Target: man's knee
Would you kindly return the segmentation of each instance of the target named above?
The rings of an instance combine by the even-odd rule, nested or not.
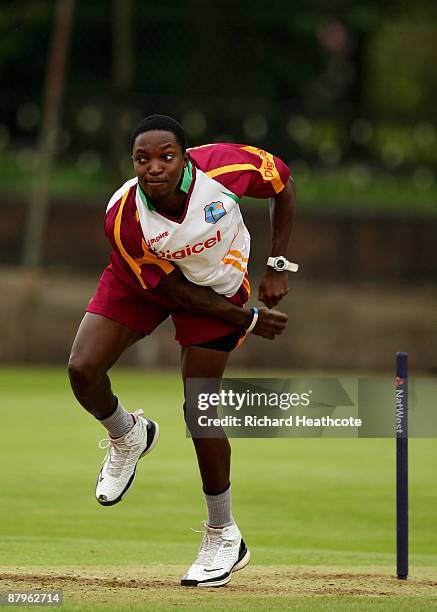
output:
[[[68,363],[68,373],[71,385],[74,391],[81,393],[85,392],[94,386],[106,372],[106,370],[99,367],[97,363],[91,359],[83,356],[72,353]]]

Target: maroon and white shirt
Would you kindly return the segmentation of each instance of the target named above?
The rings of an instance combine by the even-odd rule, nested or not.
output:
[[[244,223],[239,204],[241,197],[269,198],[282,191],[290,175],[288,168],[280,159],[256,147],[234,144],[216,143],[188,149],[189,160],[180,188],[187,193],[185,208],[180,218],[174,218],[158,212],[142,191],[136,178],[127,181],[110,199],[106,213],[105,230],[114,248],[111,258],[111,267],[128,282],[138,282],[144,290],[155,288],[163,276],[171,272],[175,266],[181,269],[186,278],[196,284],[211,287],[218,293],[227,296],[233,296],[243,283],[248,283],[246,274],[250,250],[250,235]]]

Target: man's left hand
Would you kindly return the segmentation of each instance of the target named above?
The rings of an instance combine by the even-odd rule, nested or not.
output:
[[[269,308],[275,307],[288,292],[288,272],[279,272],[273,269],[266,271],[263,276],[259,285],[258,298],[263,303]]]

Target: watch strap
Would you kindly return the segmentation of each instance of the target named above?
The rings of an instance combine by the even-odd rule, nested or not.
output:
[[[297,272],[299,268],[299,265],[290,261],[286,260],[286,263],[282,271]],[[267,261],[267,265],[273,267],[275,262],[276,257],[269,257]]]

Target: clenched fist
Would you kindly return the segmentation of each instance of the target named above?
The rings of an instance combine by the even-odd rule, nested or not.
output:
[[[285,272],[279,272],[269,268],[264,274],[260,282],[258,294],[258,299],[264,303],[269,308],[275,307],[288,292],[288,274]]]
[[[285,330],[288,318],[286,314],[273,309],[263,308],[259,308],[259,313],[257,322],[252,332],[254,334],[269,339],[273,339],[278,335],[279,335]]]

